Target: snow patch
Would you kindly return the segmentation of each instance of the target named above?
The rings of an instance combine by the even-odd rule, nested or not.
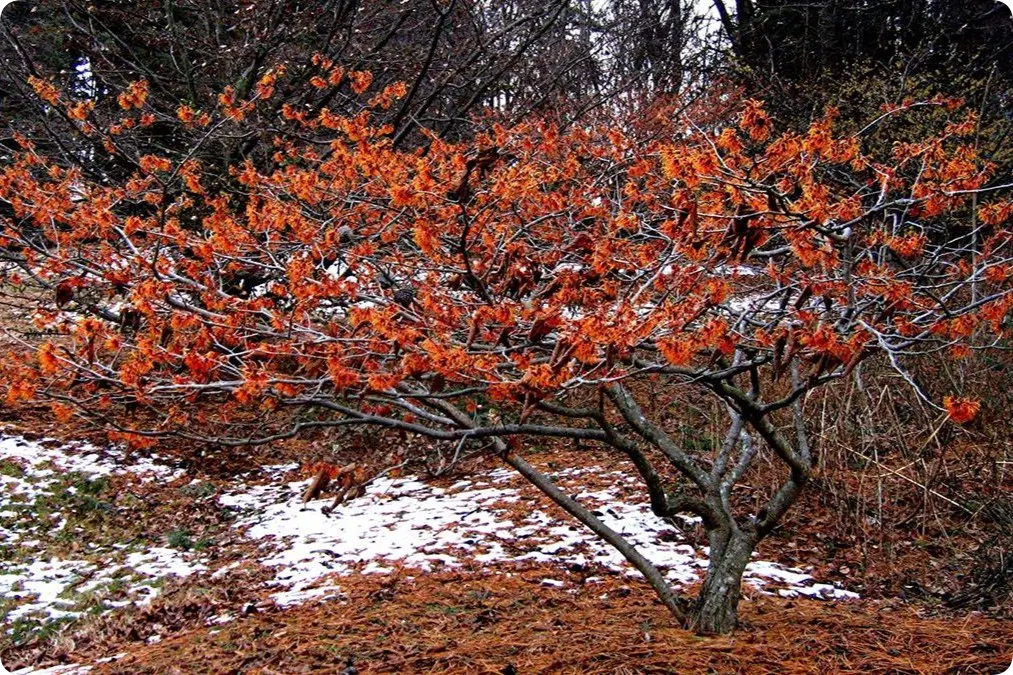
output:
[[[220,503],[239,512],[238,526],[246,528],[246,537],[261,541],[261,563],[276,570],[270,585],[287,589],[293,596],[276,593],[285,603],[335,574],[391,572],[397,565],[427,570],[471,564],[535,561],[564,566],[594,566],[629,575],[638,575],[620,554],[577,523],[557,519],[521,491],[517,476],[503,469],[481,478],[460,481],[447,488],[429,485],[415,478],[379,479],[369,486],[364,496],[340,505],[327,515],[320,509],[327,499],[304,506],[301,497],[309,481],[257,486],[220,496]],[[635,479],[622,472],[609,473],[601,468],[557,471],[556,478],[586,473],[613,477],[617,488],[580,493],[578,499],[597,506],[595,513],[607,525],[624,536],[663,571],[670,582],[681,587],[699,581],[707,566],[706,552],[689,545],[679,531],[653,514],[648,503],[629,503],[620,497],[621,484]],[[746,582],[760,589],[772,581],[783,587],[777,592],[828,598],[854,598],[858,595],[828,584],[818,584],[808,574],[758,560],[747,567]],[[520,502],[531,507],[522,509],[510,508]]]
[[[21,465],[33,479],[53,477],[59,472],[77,472],[92,476],[102,476],[136,474],[146,480],[156,480],[173,481],[185,472],[168,466],[165,460],[155,456],[145,457],[134,454],[128,460],[126,453],[115,447],[100,450],[89,443],[79,443],[72,445],[64,445],[53,439],[43,439],[39,441],[30,441],[17,437],[0,436],[0,460],[12,460]],[[54,481],[22,481],[13,476],[1,476],[6,484],[17,484],[27,491],[41,491]]]
[[[189,561],[178,550],[156,547],[141,552],[125,553],[123,544],[104,548],[92,542],[83,542],[92,560],[39,557],[26,562],[17,558],[0,560],[0,594],[7,602],[8,609],[0,618],[6,631],[18,620],[30,619],[42,622],[77,617],[97,606],[107,609],[150,602],[160,591],[152,582],[170,576],[185,577],[206,568],[201,564]],[[117,448],[100,450],[88,444],[60,445],[49,439],[37,442],[14,437],[0,437],[0,487],[0,544],[6,548],[37,549],[43,542],[26,536],[50,536],[63,530],[68,520],[60,512],[53,513],[49,522],[37,522],[34,505],[39,498],[78,494],[78,488],[63,481],[69,474],[91,480],[107,476],[132,474],[144,481],[160,480],[172,481],[181,473],[158,458],[127,457]]]
[[[271,597],[275,604],[282,608],[302,604],[309,600],[313,599],[324,600],[341,596],[339,586],[329,585],[297,591],[282,591],[271,594]]]
[[[61,665],[38,669],[28,668],[12,671],[11,675],[82,675],[92,670],[92,666],[70,665]]]

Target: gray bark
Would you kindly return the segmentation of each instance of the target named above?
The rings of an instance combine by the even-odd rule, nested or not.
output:
[[[708,572],[696,604],[689,618],[688,627],[700,634],[725,634],[733,632],[738,622],[738,606],[741,595],[742,577],[756,543],[754,538],[740,531],[712,530],[710,534],[711,552]]]

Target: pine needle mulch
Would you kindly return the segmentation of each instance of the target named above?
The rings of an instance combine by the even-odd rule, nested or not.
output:
[[[972,615],[960,618],[924,618],[908,607],[868,602],[831,603],[804,599],[791,600],[755,594],[742,604],[743,626],[733,637],[702,638],[674,627],[666,611],[642,584],[616,575],[576,588],[545,586],[546,577],[574,584],[580,578],[546,566],[532,566],[521,572],[444,572],[412,577],[406,572],[389,576],[355,575],[339,579],[344,599],[290,609],[262,611],[223,626],[192,631],[131,651],[125,658],[96,668],[92,673],[339,673],[351,661],[359,673],[964,673],[1000,673],[1013,657],[1013,625]]]

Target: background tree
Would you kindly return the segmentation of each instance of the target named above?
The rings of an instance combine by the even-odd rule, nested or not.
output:
[[[678,618],[702,633],[727,632],[735,627],[742,574],[753,550],[779,523],[816,471],[818,452],[809,439],[806,396],[848,376],[862,362],[878,354],[910,381],[906,364],[921,354],[961,357],[1002,337],[1013,301],[1009,201],[991,198],[1011,186],[990,184],[992,168],[970,144],[976,121],[944,98],[912,107],[948,111],[932,134],[879,155],[858,135],[838,135],[833,110],[802,134],[772,135],[772,122],[760,103],[748,102],[737,126],[715,131],[679,120],[640,139],[629,124],[559,126],[538,120],[498,126],[458,144],[434,138],[424,152],[396,147],[387,123],[284,105],[293,71],[273,67],[242,96],[230,89],[204,117],[179,108],[172,137],[195,139],[182,161],[166,155],[145,131],[151,86],[136,81],[116,98],[126,114],[116,135],[92,118],[92,109],[39,79],[33,89],[103,153],[127,155],[137,168],[120,179],[94,178],[52,160],[25,138],[0,176],[0,199],[13,215],[4,219],[5,291],[57,337],[41,344],[21,342],[36,357],[4,359],[6,402],[49,401],[56,415],[88,418],[137,446],[169,434],[224,445],[267,443],[315,429],[371,425],[397,429],[456,445],[460,456],[495,453],[629,559]],[[525,460],[522,438],[549,437],[600,444],[636,467],[655,514],[668,519],[684,513],[700,518],[710,540],[710,564],[700,597],[690,606],[627,541]],[[233,170],[234,192],[210,191],[197,151],[211,132],[227,137],[249,118],[278,109],[292,132],[276,138],[271,156],[249,155]],[[712,449],[679,445],[664,418],[649,418],[643,401],[656,386],[702,392],[725,409],[725,441]],[[348,71],[320,55],[312,60],[324,79],[341,78],[380,119],[408,95],[406,85],[377,86],[365,71]],[[741,495],[732,488],[750,479],[760,457],[781,467],[778,486]],[[978,403],[953,394],[934,404],[960,424],[976,417]],[[964,237],[940,236],[974,207],[978,225]],[[883,111],[872,127],[912,112],[905,106]]]
[[[197,112],[213,110],[226,88],[244,100],[269,68],[282,68],[289,74],[277,100],[312,116],[324,109],[346,116],[360,111],[360,104],[347,78],[322,79],[321,63],[339,62],[350,71],[370,71],[378,90],[394,82],[405,82],[405,94],[387,111],[373,111],[399,147],[427,142],[422,127],[450,140],[472,134],[480,109],[488,120],[514,121],[534,112],[552,112],[572,121],[623,94],[680,93],[688,79],[693,19],[683,2],[625,1],[596,6],[586,0],[486,2],[478,0],[383,0],[365,3],[354,0],[256,0],[252,2],[175,0],[87,3],[70,0],[43,0],[12,5],[5,17],[4,39],[0,44],[0,111],[15,129],[67,163],[97,172],[93,148],[72,133],[73,124],[39,99],[25,83],[32,76],[51,81],[65,96],[94,102],[97,117],[109,124],[117,117],[116,96],[139,78],[149,83],[147,137],[177,159],[193,148],[191,137],[174,138],[173,118],[182,104]],[[259,109],[228,137],[216,136],[198,152],[208,170],[223,174],[249,156],[271,154],[271,140],[284,131],[275,124],[279,107]],[[132,171],[122,158],[104,171]]]
[[[1007,64],[1011,57],[1009,11],[1002,4],[986,0],[958,3],[936,0],[868,2],[862,1],[845,3],[829,0],[800,4],[776,0],[760,3],[750,0],[714,0],[714,5],[735,54],[770,80],[798,82],[832,73],[841,73],[868,60],[886,67],[898,59],[913,59],[912,67],[924,72],[942,69],[980,76],[986,75],[996,63]]]
[[[946,0],[887,0],[844,2],[829,0],[799,3],[782,0],[713,0],[737,71],[737,76],[754,95],[762,95],[770,104],[772,112],[785,122],[805,126],[830,103],[841,108],[842,122],[863,125],[869,108],[937,94],[963,98],[983,116],[982,138],[987,140],[989,157],[1001,154],[1012,123],[1007,109],[1013,83],[1013,27],[1007,7],[993,0],[950,2]]]

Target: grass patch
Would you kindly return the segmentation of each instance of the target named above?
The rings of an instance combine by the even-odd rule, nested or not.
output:
[[[11,624],[6,634],[0,634],[0,651],[13,646],[19,646],[31,641],[46,641],[52,639],[67,626],[75,621],[76,617],[62,617],[55,619],[42,619],[30,617],[20,617]]]
[[[18,464],[10,460],[4,459],[0,461],[0,475],[21,479],[25,477],[25,470]]]
[[[166,536],[167,547],[183,550],[189,550],[194,547],[194,542],[188,530],[182,528],[178,528],[169,532]]]

